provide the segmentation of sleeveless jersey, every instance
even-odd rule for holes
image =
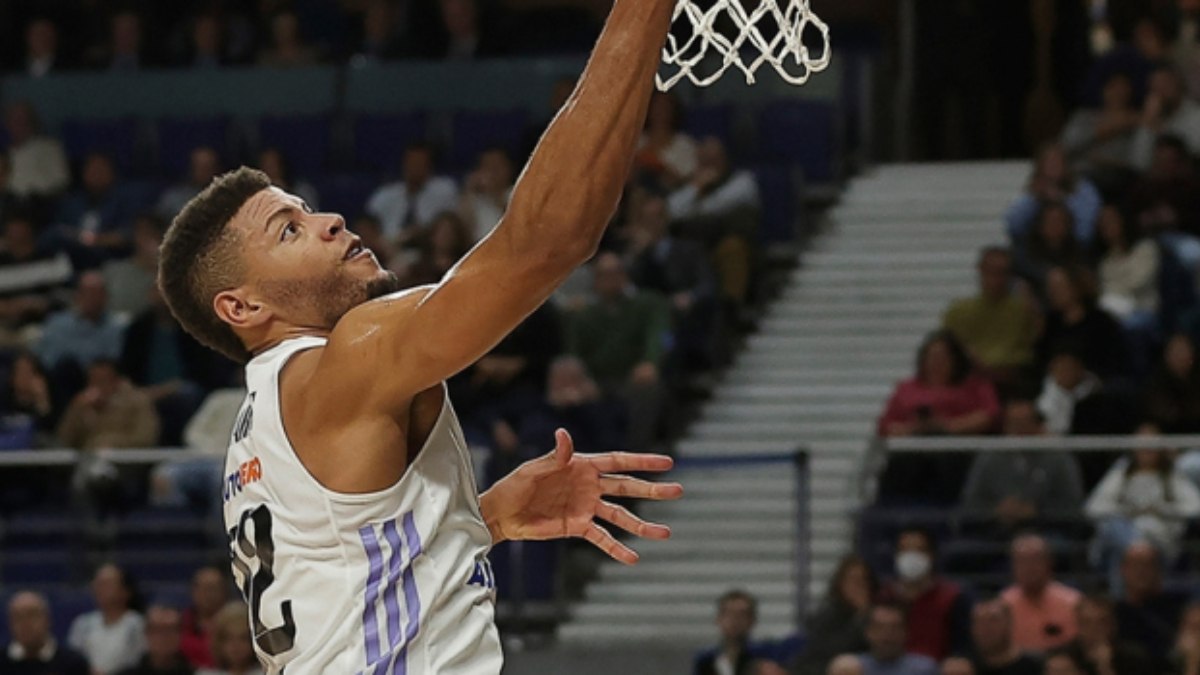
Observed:
[[[499,674],[503,658],[494,619],[494,580],[486,556],[492,540],[480,513],[470,456],[448,396],[424,446],[397,483],[381,492],[345,495],[325,488],[303,467],[283,428],[278,375],[293,354],[325,345],[325,338],[305,337],[286,341],[252,359],[246,367],[247,396],[235,424],[225,465],[224,514],[235,578],[247,602],[255,649],[268,675],[408,675]]]

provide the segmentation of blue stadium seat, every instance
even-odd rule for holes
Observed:
[[[381,181],[373,174],[328,174],[312,178],[312,183],[320,197],[322,211],[338,213],[342,214],[349,225],[353,225],[353,220],[363,213],[368,198]]]
[[[37,584],[61,584],[69,581],[72,561],[71,551],[60,544],[56,546],[27,547],[19,549],[6,546],[0,571],[0,578],[7,587]]]
[[[185,583],[189,581],[195,570],[205,558],[194,550],[172,549],[170,550],[136,551],[124,550],[118,551],[115,556],[115,561],[124,568],[138,584]]]
[[[125,172],[137,167],[138,153],[138,123],[132,118],[109,119],[67,120],[61,126],[60,135],[67,156],[73,162],[77,162],[92,152],[101,152],[110,156],[118,168]]]
[[[503,111],[460,111],[455,114],[453,120],[453,141],[450,156],[450,168],[455,171],[465,170],[473,166],[480,153],[492,146],[502,147],[510,152],[517,166],[523,166],[526,158],[518,156],[528,127],[528,113],[523,109]]]
[[[29,547],[61,545],[65,542],[79,539],[81,528],[78,516],[67,512],[47,512],[17,513],[4,526],[4,552],[9,552]]]
[[[427,139],[427,121],[424,112],[407,112],[387,115],[361,115],[354,120],[353,127],[354,160],[357,166],[366,169],[390,173],[396,171],[400,165],[401,157],[405,147],[413,143]]]
[[[208,146],[216,150],[223,159],[229,158],[229,119],[223,116],[208,118],[166,118],[158,120],[156,127],[158,154],[158,166],[165,175],[172,178],[181,177],[186,174],[191,151],[197,147]]]
[[[710,136],[714,136],[720,139],[729,147],[733,138],[734,124],[734,107],[728,103],[718,105],[699,105],[687,107],[684,116],[684,130],[698,141]]]
[[[793,175],[793,169],[787,166],[767,164],[754,167],[753,171],[759,185],[761,204],[761,218],[759,234],[760,241],[765,244],[788,242],[795,239],[798,196],[796,192],[796,181]]]
[[[512,542],[505,542],[493,547],[489,555],[496,584],[497,597],[502,600],[513,600],[517,584],[524,583],[524,596],[521,600],[532,601],[554,600],[556,594],[558,562],[561,542],[549,541],[522,541],[522,558],[520,567],[523,573],[520,578],[514,576],[516,565],[514,548]]]
[[[202,550],[208,543],[207,536],[207,521],[187,510],[179,509],[148,509],[131,512],[121,519],[118,530],[117,545],[135,551],[140,549],[151,550],[166,547],[194,552],[197,548]]]
[[[759,152],[762,161],[798,165],[803,169],[806,183],[827,183],[836,179],[837,145],[837,123],[834,105],[829,103],[797,100],[786,100],[768,104],[760,113],[757,127]]]
[[[332,138],[331,127],[331,119],[326,115],[308,115],[306,116],[269,116],[261,119],[259,125],[259,148],[276,147],[287,157],[296,175],[312,176],[322,171],[328,163]]]

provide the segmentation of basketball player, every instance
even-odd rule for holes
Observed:
[[[224,512],[235,575],[246,598],[256,651],[270,674],[331,675],[402,673],[443,675],[499,673],[502,657],[493,615],[494,580],[484,554],[503,540],[583,537],[623,563],[634,563],[638,557],[593,519],[597,517],[639,536],[662,539],[670,532],[602,499],[606,495],[669,500],[682,494],[677,484],[653,484],[614,472],[668,470],[667,457],[623,454],[574,455],[570,436],[559,430],[554,451],[523,466],[477,497],[470,458],[442,382],[485,354],[546,299],[573,269],[591,257],[617,204],[644,119],[674,0],[618,0],[577,89],[538,145],[499,225],[436,285],[399,292],[394,275],[384,271],[337,214],[312,213],[300,199],[269,185],[265,174],[244,168],[218,178],[180,212],[163,240],[159,284],[174,315],[201,342],[245,364],[248,392],[227,452]]]

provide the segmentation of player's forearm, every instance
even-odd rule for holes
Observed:
[[[506,222],[508,228],[501,227],[523,251],[539,245],[553,251],[591,255],[618,203],[643,125],[675,0],[616,0],[603,32],[574,93],[543,136],[513,194]]]

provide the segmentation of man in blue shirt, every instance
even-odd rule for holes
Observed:
[[[875,604],[870,610],[865,633],[869,649],[867,653],[860,655],[865,675],[938,675],[938,667],[933,660],[925,656],[906,653],[907,621],[904,609],[899,605],[888,603]]]

